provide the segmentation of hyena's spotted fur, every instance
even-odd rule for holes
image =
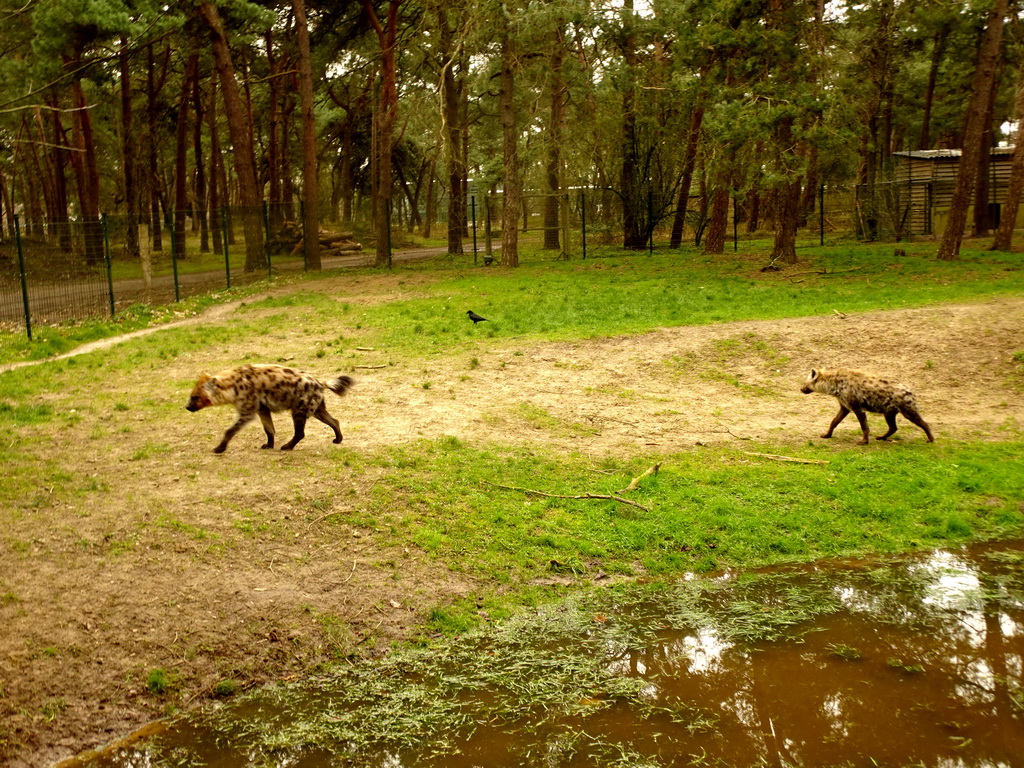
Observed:
[[[258,415],[268,436],[264,449],[274,448],[275,430],[270,413],[291,410],[294,426],[294,436],[280,449],[291,450],[303,438],[306,421],[311,416],[330,426],[335,432],[334,443],[341,443],[343,439],[339,423],[326,409],[324,391],[328,389],[341,396],[352,386],[353,380],[346,375],[323,382],[308,373],[284,366],[248,364],[212,375],[202,374],[197,381],[185,409],[194,412],[210,406],[234,404],[239,416],[213,452],[222,453],[236,433]]]
[[[852,411],[856,416],[862,429],[863,437],[859,444],[867,444],[869,439],[869,429],[866,417],[867,411],[883,414],[888,426],[888,432],[875,439],[886,440],[897,431],[896,420],[897,413],[901,414],[924,431],[929,443],[934,441],[931,429],[919,414],[914,394],[904,386],[854,370],[840,368],[828,370],[812,370],[801,390],[805,394],[816,392],[832,395],[838,399],[841,408],[822,437],[830,438],[838,424]]]

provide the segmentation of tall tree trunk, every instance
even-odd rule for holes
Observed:
[[[295,101],[291,93],[286,91],[283,95],[280,140],[280,168],[281,184],[280,188],[281,204],[285,218],[290,221],[295,221],[294,200],[295,194],[291,162],[292,117],[295,106]]]
[[[796,169],[800,164],[794,146],[794,131],[795,119],[792,114],[785,114],[776,122],[775,131],[776,174],[784,180],[782,184],[776,187],[779,202],[775,217],[775,238],[770,260],[791,264],[797,263],[796,243],[801,185],[801,177]],[[794,0],[769,0],[770,11],[767,24],[775,31],[795,40],[802,34],[799,26],[801,17]],[[781,84],[793,83],[799,78],[794,61],[783,54],[774,75]]]
[[[702,90],[697,93],[694,105],[686,140],[686,146],[677,201],[670,238],[670,248],[680,248],[685,227],[685,216],[688,206],[700,137],[701,129],[707,97],[706,91]],[[706,70],[702,73],[706,76]]]
[[[2,169],[0,169],[0,241],[4,236],[4,216],[6,216],[8,236],[13,239],[15,235],[13,202],[8,183]]]
[[[620,176],[620,186],[623,208],[623,247],[630,249],[643,249],[647,243],[642,231],[640,211],[643,183],[644,179],[637,179],[638,148],[635,77],[637,63],[636,39],[633,30],[634,0],[624,0],[622,12],[625,28],[623,46],[624,62],[627,72],[627,81],[622,88],[622,117],[621,142],[622,162]]]
[[[501,265],[508,267],[519,267],[518,245],[518,217],[520,206],[518,143],[518,131],[515,110],[515,80],[514,76],[515,52],[507,9],[503,8],[501,38],[501,63],[499,101],[499,117],[502,130],[503,164],[502,252]]]
[[[210,225],[212,230],[213,248],[215,253],[226,254],[226,244],[223,237],[222,207],[220,177],[223,160],[221,155],[219,134],[217,125],[216,94],[217,75],[215,71],[211,73],[210,86],[209,107],[206,114],[210,134],[209,197]]]
[[[801,191],[801,181],[797,179],[789,182],[778,188],[778,208],[776,218],[776,227],[771,262],[778,261],[789,264],[797,263],[796,239]]]
[[[268,98],[269,118],[267,126],[267,171],[268,201],[271,227],[275,232],[281,224],[283,210],[281,204],[281,168],[280,145],[281,130],[280,87],[278,73],[279,68],[275,53],[273,30],[268,30],[264,37],[267,55],[269,72],[268,81]]]
[[[37,152],[34,145],[30,145],[32,149],[32,157],[35,168],[36,178],[40,180],[43,191],[44,202],[46,207],[47,215],[51,223],[57,221],[56,194],[56,177],[57,163],[53,161],[53,157],[59,148],[54,146],[48,154],[45,150]],[[42,118],[41,109],[37,106],[32,111],[33,123],[37,140],[41,149],[48,143]],[[57,114],[56,109],[53,114]]]
[[[104,261],[104,246],[102,229],[100,224],[99,179],[96,147],[89,106],[80,79],[75,79],[72,84],[72,88],[76,109],[73,123],[76,154],[74,165],[78,186],[80,207],[83,222],[85,245],[85,259],[88,264],[97,265]]]
[[[728,206],[730,198],[730,192],[727,179],[723,173],[715,190],[712,194],[709,217],[704,244],[703,253],[711,255],[724,253],[728,218]]]
[[[66,251],[71,249],[71,239],[69,217],[69,203],[67,185],[67,168],[69,161],[68,143],[62,120],[58,111],[54,110],[51,119],[53,135],[52,162],[51,160],[53,179],[52,183],[53,209],[52,215],[57,231],[59,246]]]
[[[396,48],[398,9],[403,0],[389,0],[386,24],[381,22],[370,0],[364,0],[364,9],[377,35],[381,54],[381,84],[379,100],[379,113],[380,117],[376,155],[376,175],[377,203],[374,229],[376,234],[375,267],[390,265],[390,252],[389,248],[390,228],[389,214],[393,188],[392,171],[392,156],[394,137],[394,128],[397,118],[397,69]]]
[[[204,108],[198,71],[193,79],[193,109],[195,114],[193,136],[193,146],[195,170],[194,179],[194,198],[196,202],[195,208],[199,226],[200,236],[200,253],[210,253],[208,210],[209,206],[205,166],[202,147],[202,132],[204,116]]]
[[[137,150],[133,121],[131,73],[128,37],[122,37],[120,42],[121,50],[119,55],[121,114],[121,143],[126,209],[125,237],[126,253],[129,259],[138,259],[140,255],[137,181],[136,177],[135,154]]]
[[[235,78],[234,68],[220,15],[214,5],[208,0],[202,0],[198,7],[199,14],[210,30],[215,64],[219,77],[233,150],[236,176],[238,181],[246,246],[245,271],[252,272],[264,265],[265,249],[261,213],[262,194],[258,186],[250,127]]]
[[[462,96],[465,86],[463,71],[459,65],[462,59],[462,46],[455,42],[447,9],[441,4],[437,9],[442,67],[443,136],[447,165],[449,207],[448,222],[448,252],[454,255],[463,254],[463,236],[466,226],[467,215],[464,183],[467,173],[462,150],[464,125],[461,111]]]
[[[158,114],[157,97],[165,82],[169,57],[169,46],[164,49],[161,75],[157,79],[153,44],[148,44],[147,49],[147,120],[148,130],[147,153],[147,176],[150,211],[152,251],[162,251],[162,233],[161,206],[162,187],[158,170]]]
[[[975,175],[983,148],[984,122],[987,102],[997,67],[1008,4],[1008,0],[997,0],[988,15],[985,33],[982,40],[972,86],[971,96],[967,108],[967,120],[962,151],[949,213],[937,256],[939,260],[953,260],[958,257],[963,238]]]
[[[302,115],[303,137],[303,177],[304,245],[307,268],[318,271],[322,268],[318,230],[319,226],[319,186],[317,168],[312,70],[309,33],[306,16],[305,0],[293,0],[299,56],[299,91]]]
[[[172,234],[175,255],[181,259],[185,254],[186,222],[189,212],[188,187],[188,169],[187,164],[189,128],[189,108],[192,97],[193,81],[197,76],[198,62],[198,53],[194,52],[189,55],[184,72],[177,115],[175,153],[174,198],[174,218]]]
[[[550,57],[550,110],[547,142],[546,175],[548,196],[545,200],[544,215],[544,233],[543,248],[551,250],[560,250],[560,227],[562,162],[561,153],[565,130],[565,102],[567,90],[563,74],[564,36],[564,22],[558,18],[553,35],[553,47]],[[568,242],[564,246],[568,250]]]
[[[1014,149],[1009,180],[1004,202],[1002,206],[1000,221],[991,250],[1010,251],[1018,212],[1024,187],[1024,72],[1018,78],[1013,116],[1017,123],[1014,138]]]
[[[996,88],[998,77],[993,77],[986,105],[981,142],[981,149],[978,160],[978,167],[975,182],[973,227],[972,234],[976,237],[989,236],[994,225],[989,205],[991,201],[991,147],[994,146],[993,129]]]
[[[435,186],[436,164],[436,154],[430,159],[427,171],[427,184],[425,202],[425,212],[422,233],[423,237],[429,239],[431,236],[433,224],[436,219],[436,205]]]

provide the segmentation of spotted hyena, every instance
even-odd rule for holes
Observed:
[[[821,437],[830,438],[841,421],[852,411],[859,421],[863,434],[860,444],[868,444],[869,429],[866,417],[867,411],[884,414],[889,432],[875,439],[886,440],[897,431],[896,420],[897,413],[901,414],[924,431],[929,443],[934,441],[931,430],[918,411],[915,397],[911,391],[904,386],[854,370],[838,368],[830,370],[812,370],[800,391],[806,394],[817,392],[831,395],[839,399],[840,409],[827,430]]]
[[[248,364],[212,375],[204,374],[199,377],[186,407],[188,411],[194,412],[210,406],[234,404],[239,416],[213,452],[222,454],[235,434],[258,415],[265,429],[268,441],[261,448],[274,448],[275,430],[271,413],[287,410],[291,410],[294,426],[294,436],[280,449],[291,450],[303,439],[306,420],[312,416],[331,427],[335,433],[334,443],[341,443],[343,438],[338,421],[327,412],[324,393],[328,389],[341,396],[352,386],[353,380],[346,375],[323,382],[308,373],[284,366]]]

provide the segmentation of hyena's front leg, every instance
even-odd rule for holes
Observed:
[[[276,433],[270,410],[265,407],[260,407],[258,411],[259,416],[265,430],[267,441],[262,447],[264,449],[270,449],[274,447],[275,435]]]
[[[341,443],[343,439],[338,420],[328,413],[325,402],[321,404],[313,416],[330,427],[335,431],[335,438],[334,443]]]
[[[823,438],[831,438],[835,429],[843,420],[850,413],[849,409],[842,405],[841,405],[839,411],[831,423],[827,431],[820,436]]]
[[[222,440],[214,450],[215,453],[223,453],[226,449],[231,439],[247,424],[255,418],[255,412],[240,412],[238,418],[234,424],[226,430]]]
[[[304,437],[304,430],[307,419],[307,414],[302,411],[293,410],[292,414],[294,427],[294,434],[291,440],[281,446],[281,450],[292,450]]]

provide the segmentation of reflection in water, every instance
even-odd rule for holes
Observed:
[[[337,672],[299,686],[281,686],[173,723],[162,737],[87,762],[90,766],[229,765],[413,767],[532,766],[934,766],[938,768],[1013,768],[1024,764],[1024,544],[1012,544],[884,564],[839,565],[802,572],[719,579],[692,579],[661,589],[632,587],[610,590],[509,621],[486,635]]]

